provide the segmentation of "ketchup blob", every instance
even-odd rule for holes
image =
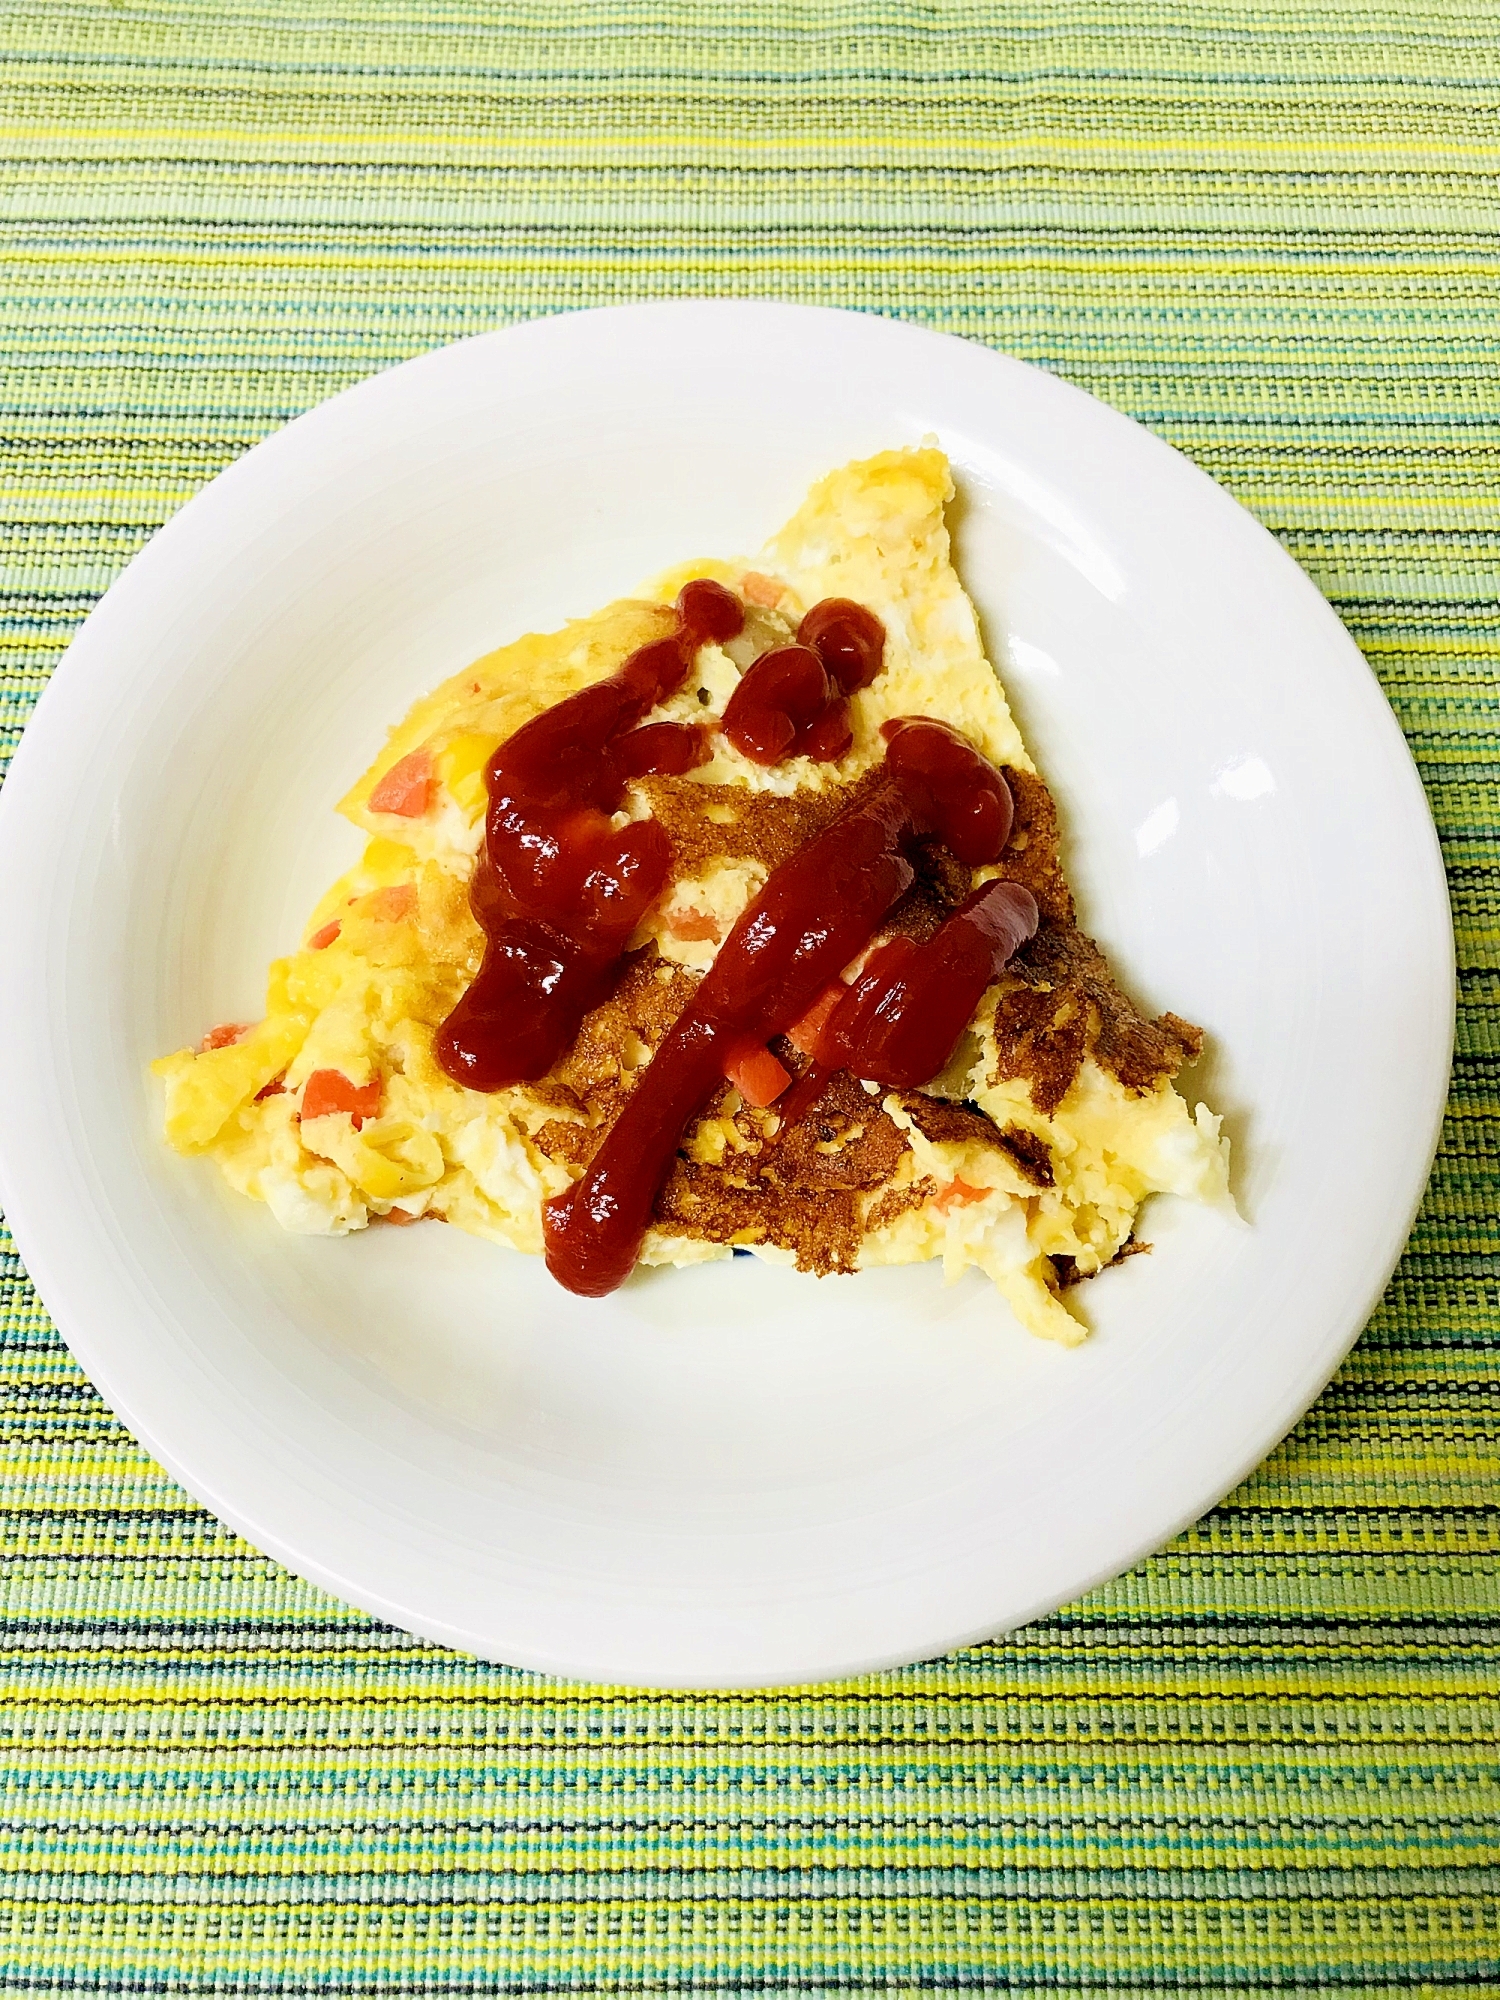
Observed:
[[[666,834],[652,819],[615,828],[610,821],[623,802],[625,777],[663,770],[682,772],[706,759],[704,732],[691,725],[637,726],[648,712],[680,686],[700,645],[732,638],[743,627],[743,608],[734,594],[708,579],[694,579],[677,596],[677,631],[637,649],[614,674],[545,710],[500,745],[487,767],[488,805],[485,840],[471,886],[471,906],[487,938],[480,971],[437,1033],[434,1052],[445,1073],[467,1087],[489,1092],[543,1076],[575,1038],[583,1014],[607,994],[624,944],[666,881],[672,856]]]
[[[886,764],[918,811],[961,862],[974,867],[996,860],[1009,838],[1015,808],[1010,790],[1001,773],[980,756],[960,733],[947,724],[927,718],[897,718],[883,724],[881,734],[887,744]]]
[[[848,701],[840,698],[833,701],[818,719],[807,728],[804,738],[805,753],[820,761],[835,761],[847,752],[854,740]]]
[[[772,649],[747,668],[725,709],[722,730],[733,746],[755,763],[770,767],[795,754],[823,761],[836,761],[853,745],[853,730],[846,697],[874,680],[884,662],[885,628],[873,612],[847,599],[826,599],[813,606],[799,625],[797,642]]]
[[[767,651],[746,670],[725,707],[722,724],[724,736],[750,760],[769,767],[791,754],[806,754],[807,735],[836,698],[836,686],[817,653],[802,645],[787,645]]]
[[[663,722],[634,729],[615,740],[613,762],[621,776],[632,777],[659,774],[680,775],[709,761],[713,754],[709,731],[701,725]]]
[[[865,607],[845,598],[832,598],[819,601],[806,614],[798,627],[797,642],[815,650],[846,696],[871,684],[884,664],[885,628],[879,617]]]

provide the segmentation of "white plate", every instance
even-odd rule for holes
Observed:
[[[1046,375],[975,346],[873,318],[782,306],[706,303],[617,309],[533,323],[456,345],[373,379],[280,431],[211,484],[148,545],[85,624],[39,705],[0,803],[6,907],[0,1172],[19,1248],[68,1343],[119,1415],[187,1489],[263,1550],[360,1607],[420,1634],[503,1661],[621,1683],[728,1685],[807,1681],[931,1655],[1038,1616],[1159,1547],[1247,1473],[1310,1403],[1361,1328],[1406,1238],[1435,1144],[1452,1040],[1452,935],[1435,837],[1406,747],[1370,672],[1313,586],[1244,511],[1146,431]],[[935,432],[956,463],[958,560],[1039,765],[1060,797],[1080,908],[1139,1000],[1204,1023],[1214,1052],[1186,1084],[1228,1115],[1247,1227],[1164,1200],[1145,1219],[1155,1247],[1083,1294],[1096,1337],[1071,1353],[1029,1339],[977,1274],[946,1291],[935,1266],[818,1282],[749,1261],[640,1277],[602,1304],[564,1295],[536,1263],[446,1229],[299,1240],[161,1144],[147,1060],[259,1007],[264,968],[359,842],[330,809],[414,695],[500,640],[596,607],[672,561],[755,549],[825,468]]]

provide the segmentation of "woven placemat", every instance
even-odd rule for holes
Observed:
[[[870,0],[700,7],[691,0],[276,0],[13,4],[0,12],[3,254],[3,725],[10,745],[73,629],[150,531],[237,453],[288,417],[377,367],[517,317],[639,297],[743,293],[878,310],[990,342],[1066,375],[1173,441],[1247,503],[1324,588],[1384,683],[1420,765],[1450,866],[1462,977],[1453,1113],[1413,1244],[1354,1356],[1292,1440],[1199,1528],[1115,1584],[1009,1641],[840,1687],[757,1696],[659,1697],[548,1681],[444,1653],[351,1613],[257,1556],[177,1491],[99,1404],[9,1258],[2,1304],[0,1987],[9,1995],[915,1991],[1500,1994],[1496,1907],[1497,975],[1500,329],[1497,323],[1500,18],[1492,4],[1363,5],[1325,0]]]

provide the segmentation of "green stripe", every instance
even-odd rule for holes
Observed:
[[[0,760],[79,621],[151,531],[242,450],[321,397],[444,340],[544,313],[637,298],[736,293],[891,313],[1002,347],[1085,386],[1181,447],[1255,511],[1328,594],[1381,679],[1416,755],[1449,865],[1461,966],[1458,1054],[1445,1140],[1412,1244],[1358,1350],[1299,1430],[1243,1488],[1160,1557],[1015,1639],[834,1689],[662,1697],[559,1683],[443,1653],[350,1612],[258,1557],[171,1487],[82,1381],[4,1245],[0,1277],[0,1991],[18,1994],[1068,1993],[1500,1995],[1496,1700],[1500,1685],[1500,600],[1499,19],[1493,4],[1335,4],[1335,0],[602,0],[259,0],[36,0],[0,12]]]

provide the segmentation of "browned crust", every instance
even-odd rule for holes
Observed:
[[[766,1157],[765,1173],[791,1190],[813,1193],[825,1190],[870,1191],[886,1183],[907,1149],[905,1138],[881,1106],[880,1097],[869,1094],[846,1070],[831,1075],[812,1108]]]
[[[600,1129],[578,1121],[548,1120],[539,1127],[533,1136],[536,1147],[551,1159],[580,1167],[587,1163],[600,1140]]]
[[[896,1093],[901,1107],[922,1135],[933,1144],[976,1142],[994,1149],[1001,1149],[1004,1144],[1002,1134],[993,1120],[978,1108],[935,1097],[919,1090],[904,1090]]]
[[[1062,1103],[1088,1052],[1133,1093],[1150,1091],[1202,1051],[1202,1032],[1170,1013],[1153,1022],[1140,1015],[1115,982],[1105,959],[1093,941],[1073,926],[1044,923],[1012,961],[996,1010],[997,1064],[993,1080],[1026,1079],[1035,1108],[1048,1116]]]
[[[919,945],[928,942],[951,913],[952,905],[945,900],[933,884],[919,876],[888,913],[875,935],[876,942],[903,935]]]
[[[531,1088],[547,1102],[584,1112],[596,1127],[595,1144],[618,1114],[634,1081],[636,1042],[653,1051],[686,1005],[697,985],[696,976],[661,958],[653,944],[626,957],[611,997],[586,1014],[573,1045],[542,1085]],[[573,1150],[556,1156],[575,1158]],[[566,1143],[571,1150],[578,1143],[570,1138]]]
[[[1004,1129],[1000,1136],[1003,1148],[1020,1174],[1038,1188],[1049,1188],[1056,1185],[1050,1148],[1042,1136],[1012,1123]]]
[[[1205,1030],[1169,1011],[1158,1017],[1155,1025],[1176,1039],[1184,1051],[1182,1062],[1192,1062],[1201,1055],[1205,1041]]]
[[[656,1202],[658,1228],[702,1241],[774,1244],[793,1253],[800,1269],[821,1273],[853,1270],[864,1232],[884,1228],[936,1191],[927,1179],[898,1190],[888,1185],[909,1148],[900,1130],[856,1079],[840,1071],[798,1125],[768,1140],[773,1120],[742,1109],[734,1120],[746,1146],[715,1166],[685,1157],[704,1121],[721,1118],[732,1097],[726,1084],[689,1132]],[[1024,1076],[1037,1110],[1049,1115],[1063,1101],[1088,1051],[1132,1090],[1148,1090],[1200,1051],[1202,1033],[1171,1014],[1145,1021],[1116,986],[1101,952],[1073,923],[1073,902],[1061,870],[1057,813],[1044,783],[1028,773],[1008,771],[1017,817],[999,869],[1034,893],[1044,920],[1003,981],[996,1014],[997,1081]],[[699,980],[649,947],[628,957],[611,997],[586,1016],[572,1049],[533,1093],[562,1116],[547,1119],[533,1136],[541,1152],[576,1169],[585,1166],[622,1107],[645,1061],[686,1005]],[[776,868],[886,778],[878,767],[850,786],[788,797],[664,776],[643,779],[640,786],[671,841],[675,874],[692,876],[718,860],[745,859]],[[910,1090],[899,1099],[916,1126],[932,1143],[979,1143],[1003,1153],[1033,1187],[1053,1186],[1053,1163],[1045,1139],[1016,1124],[1002,1128],[976,1108]],[[971,890],[973,874],[935,840],[917,846],[918,878],[881,928],[925,940]],[[777,1050],[794,1070],[803,1062],[780,1042]]]
[[[868,1208],[864,1218],[864,1229],[873,1234],[890,1226],[904,1214],[925,1205],[938,1192],[937,1183],[928,1177],[921,1177],[906,1188],[888,1190]]]
[[[922,1135],[932,1143],[977,1143],[1005,1154],[1021,1175],[1037,1188],[1054,1186],[1052,1155],[1044,1137],[1012,1123],[1003,1129],[977,1106],[958,1104],[915,1090],[898,1093],[902,1107]]]
[[[793,1253],[799,1269],[821,1275],[855,1270],[863,1232],[859,1198],[847,1189],[825,1189],[813,1194],[783,1187],[763,1176],[736,1182],[723,1170],[706,1167],[678,1156],[658,1197],[655,1212],[656,1226],[670,1234],[719,1243],[769,1243]]]
[[[863,1211],[868,1197],[891,1179],[908,1147],[904,1137],[875,1098],[845,1071],[830,1077],[806,1116],[772,1143],[766,1143],[767,1124],[756,1114],[741,1113],[735,1122],[745,1138],[757,1142],[753,1150],[732,1155],[715,1168],[679,1157],[657,1201],[657,1227],[701,1240],[769,1243],[793,1253],[799,1269],[823,1275],[854,1270],[865,1229],[872,1226]],[[901,1189],[902,1199],[888,1207],[888,1217],[920,1202]]]
[[[1122,1244],[1111,1259],[1096,1271],[1080,1272],[1073,1257],[1063,1254],[1054,1255],[1049,1259],[1055,1271],[1057,1290],[1067,1290],[1098,1275],[1100,1271],[1108,1269],[1133,1256],[1152,1253],[1153,1244],[1132,1237]]]
[[[1072,925],[1075,914],[1073,899],[1061,866],[1060,835],[1056,806],[1045,783],[1035,775],[1006,766],[1005,773],[1016,809],[1011,833],[999,865],[1003,877],[1028,888],[1035,897],[1043,919],[1054,924]]]
[[[551,1075],[526,1085],[528,1094],[542,1104],[552,1108],[575,1113],[583,1111],[583,1104],[578,1095],[555,1075]]]
[[[913,843],[909,853],[917,874],[910,887],[892,907],[874,935],[876,942],[902,935],[919,944],[927,942],[969,894],[973,883],[973,872],[936,838],[924,838]]]
[[[886,780],[881,766],[850,785],[832,787],[825,793],[797,793],[789,796],[751,791],[738,785],[701,783],[682,777],[648,776],[637,781],[653,815],[665,831],[672,849],[674,874],[692,878],[713,863],[730,860],[759,861],[771,870],[789,859],[850,806]]]

